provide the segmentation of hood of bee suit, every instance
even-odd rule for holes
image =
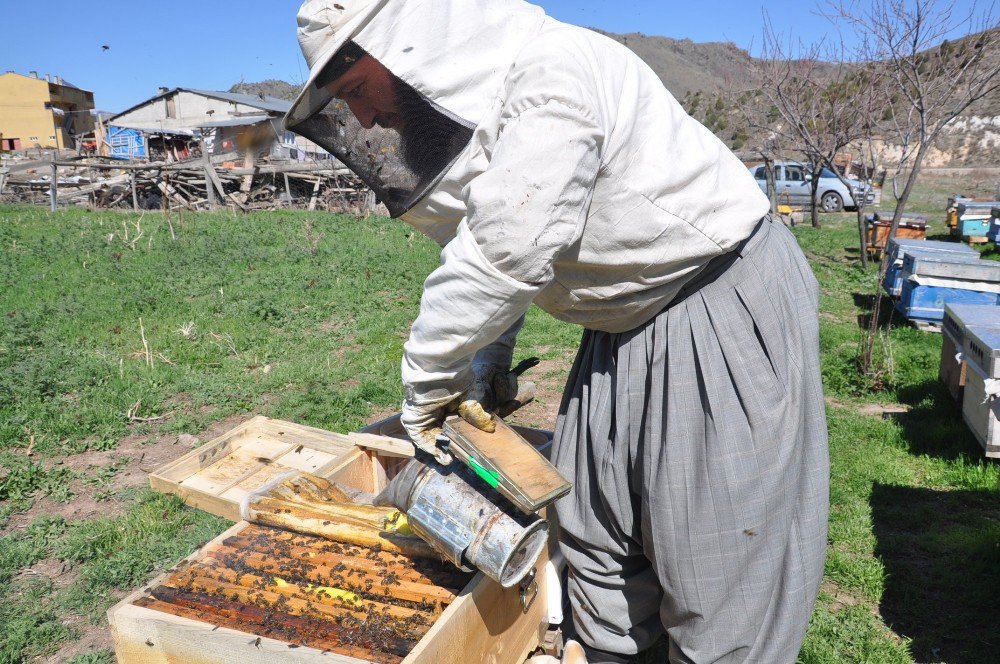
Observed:
[[[496,100],[506,75],[518,52],[539,32],[546,17],[541,8],[516,0],[306,0],[298,14],[298,38],[311,73],[284,121],[286,128],[313,141],[336,156],[372,188],[394,217],[399,217],[426,195],[436,184],[471,140],[474,129]],[[362,127],[343,101],[334,98],[316,82],[329,64],[345,54],[362,51],[379,60],[394,76],[397,107],[406,120],[403,128]]]

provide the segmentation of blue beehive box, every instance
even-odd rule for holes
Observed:
[[[963,304],[996,305],[1000,304],[1000,295],[994,293],[939,286],[931,286],[921,285],[910,279],[904,279],[900,298],[896,304],[897,309],[909,319],[926,322],[939,323],[944,319],[944,304]]]
[[[964,237],[987,237],[990,227],[990,217],[983,215],[972,215],[959,218],[957,226],[958,234]]]
[[[970,256],[974,259],[979,259],[979,253],[970,246],[956,242],[910,239],[912,238],[893,238],[888,244],[887,252],[889,263],[882,284],[885,291],[892,297],[898,297],[901,291],[902,283],[902,267],[904,258],[909,254],[921,252],[930,252],[947,253]]]

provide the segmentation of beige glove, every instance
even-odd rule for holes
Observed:
[[[484,410],[482,405],[476,399],[466,399],[464,394],[416,403],[408,399],[403,404],[401,421],[416,448],[425,452],[444,465],[451,463],[452,459],[449,453],[438,445],[438,438],[443,435],[442,426],[445,417],[456,412],[466,421],[484,431],[493,432],[496,426],[491,415]]]

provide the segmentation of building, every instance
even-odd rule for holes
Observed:
[[[185,141],[204,140],[213,156],[241,153],[249,146],[264,146],[263,151],[273,158],[324,159],[330,156],[313,143],[302,140],[281,129],[282,118],[292,105],[288,101],[270,96],[180,88],[161,88],[158,94],[114,116],[107,121],[107,142],[110,156],[133,158],[184,156],[176,147]]]
[[[93,93],[75,86],[57,76],[40,78],[36,71],[25,75],[10,71],[0,76],[0,150],[20,150],[38,147],[47,148],[75,148],[77,137],[93,131],[94,123],[91,113],[95,107]]]
[[[269,96],[179,88],[161,88],[158,94],[108,119],[107,140],[111,156],[132,158],[184,156],[175,148],[185,141],[194,141],[203,136],[213,155],[237,150],[238,136],[251,132],[278,135],[281,119],[290,107],[290,102]]]

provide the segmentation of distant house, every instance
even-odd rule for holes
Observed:
[[[57,76],[40,78],[36,71],[25,75],[10,71],[0,76],[0,150],[19,150],[37,147],[48,148],[75,148],[78,136],[93,131],[94,125],[91,113],[94,108],[93,93],[75,86]]]
[[[213,154],[234,152],[244,147],[243,136],[271,136],[268,146],[271,152],[282,151],[283,133],[280,126],[282,118],[290,107],[290,102],[269,96],[180,88],[161,88],[158,94],[108,119],[107,140],[112,156],[131,158],[149,156],[149,148],[160,149],[182,159],[188,142],[201,135]]]

